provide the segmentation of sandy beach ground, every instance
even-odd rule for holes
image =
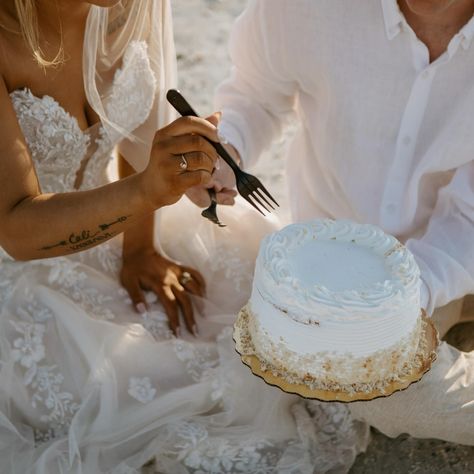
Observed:
[[[247,0],[173,0],[175,23],[175,32],[180,72],[180,88],[201,115],[213,112],[213,95],[215,87],[229,74],[230,64],[227,52],[227,42],[232,23],[245,6]],[[418,440],[405,436],[392,440],[374,431],[373,440],[366,454],[360,455],[350,474],[399,474],[474,473],[474,448],[466,447],[433,440]],[[292,131],[288,131],[283,139],[265,155],[254,172],[260,177],[282,205],[280,216],[284,222],[288,219],[288,202],[285,184],[283,154]],[[459,331],[461,337],[466,337],[466,331]]]

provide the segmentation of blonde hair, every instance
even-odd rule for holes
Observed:
[[[20,27],[21,33],[25,41],[32,52],[34,57],[39,64],[44,67],[53,67],[61,65],[64,61],[63,39],[62,30],[60,26],[61,43],[58,51],[55,57],[51,60],[46,59],[40,45],[38,19],[37,15],[36,0],[14,0],[17,15]]]

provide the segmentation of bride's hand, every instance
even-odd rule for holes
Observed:
[[[129,294],[135,307],[139,313],[144,313],[149,308],[144,295],[143,291],[153,291],[161,302],[168,317],[169,327],[178,338],[181,333],[179,312],[181,312],[187,329],[190,333],[197,335],[197,328],[194,317],[192,305],[189,294],[203,297],[205,290],[205,282],[200,273],[191,268],[182,266],[165,258],[152,249],[138,251],[129,255],[124,256],[120,277],[122,284]]]
[[[141,174],[143,190],[147,199],[155,209],[176,203],[188,189],[194,186],[205,186],[212,181],[212,174],[218,157],[217,153],[207,139],[215,142],[218,141],[217,128],[207,120],[193,117],[183,117],[157,132],[151,152],[149,165]]]

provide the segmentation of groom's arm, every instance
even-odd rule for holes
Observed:
[[[222,136],[236,148],[245,166],[252,166],[261,154],[281,133],[284,123],[293,112],[297,88],[294,77],[296,60],[292,54],[290,46],[294,46],[295,39],[291,33],[295,31],[296,16],[291,17],[291,2],[276,0],[251,0],[249,6],[236,22],[231,36],[230,51],[233,67],[231,76],[218,89],[216,96],[216,108],[224,113],[219,128]]]
[[[233,64],[231,76],[220,85],[216,93],[216,110],[221,110],[223,115],[219,125],[220,136],[239,165],[246,168],[254,164],[262,153],[281,133],[284,125],[294,112],[295,99],[297,94],[297,83],[295,79],[295,70],[302,55],[294,55],[291,49],[298,50],[300,41],[295,33],[298,29],[298,16],[293,14],[294,4],[285,0],[250,0],[248,7],[234,25],[230,43],[230,53]],[[234,175],[229,166],[221,160],[221,168],[214,173],[214,181],[209,184],[216,189],[219,204],[233,204],[232,188],[236,185]],[[207,207],[210,201],[206,190],[202,188],[195,188],[186,193],[197,206]]]
[[[440,191],[437,204],[430,221],[425,235],[419,239],[411,239],[407,242],[407,246],[414,254],[420,267],[423,282],[422,303],[430,315],[434,308],[442,306],[453,300],[459,299],[467,294],[474,294],[474,161],[457,169],[455,174],[449,185]]]

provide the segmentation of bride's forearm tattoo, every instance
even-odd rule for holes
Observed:
[[[67,240],[63,240],[55,244],[43,247],[40,250],[46,251],[61,247],[64,247],[72,251],[83,250],[98,244],[113,237],[119,233],[115,231],[108,231],[112,226],[123,223],[128,220],[131,216],[123,216],[110,223],[106,223],[98,225],[98,230],[92,231],[88,230],[84,230],[77,233],[71,233]]]

